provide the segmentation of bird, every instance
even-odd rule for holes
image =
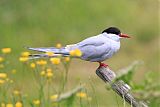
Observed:
[[[34,48],[28,47],[29,51],[30,50],[41,52],[52,52],[54,53],[53,57],[55,57],[59,55],[62,55],[63,57],[70,56],[70,51],[77,49],[79,49],[82,53],[82,55],[77,58],[79,58],[83,60],[93,62],[97,62],[99,63],[99,67],[109,67],[107,66],[109,65],[102,62],[110,58],[116,53],[117,53],[120,48],[120,39],[123,38],[129,38],[131,37],[126,34],[121,33],[121,31],[116,27],[110,27],[104,30],[99,34],[95,36],[93,36],[83,40],[82,41],[75,44],[67,45],[66,46],[61,48],[51,47],[46,47]],[[34,60],[34,58],[49,57],[45,54],[32,54],[30,55]]]

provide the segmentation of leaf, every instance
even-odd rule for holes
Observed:
[[[67,107],[71,107],[73,105],[75,98],[75,94],[73,95],[68,98],[66,103]]]
[[[116,80],[122,80],[126,82],[126,83],[130,85],[130,83],[132,80],[134,74],[136,70],[136,68],[137,66],[142,64],[142,61],[134,61],[133,63],[126,67],[122,69],[121,69],[118,71]]]

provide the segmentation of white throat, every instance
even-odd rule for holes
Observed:
[[[118,35],[114,34],[102,33],[102,35],[114,41],[119,42],[120,42],[120,37]]]

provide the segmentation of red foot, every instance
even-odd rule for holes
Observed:
[[[99,64],[99,68],[102,67],[103,67],[107,68],[108,66],[109,65],[99,62],[100,66]]]

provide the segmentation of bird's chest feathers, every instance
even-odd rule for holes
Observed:
[[[120,48],[120,42],[114,41],[110,41],[111,46],[110,44],[111,50],[113,53],[117,52]]]

